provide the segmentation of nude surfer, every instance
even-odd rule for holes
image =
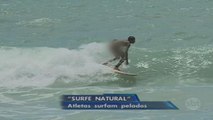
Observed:
[[[128,51],[132,43],[133,45],[135,42],[135,37],[133,36],[129,36],[127,40],[118,40],[116,39],[111,42],[109,46],[109,48],[111,52],[114,56],[115,58],[112,59],[104,63],[103,64],[103,65],[107,65],[110,62],[120,59],[120,60],[117,65],[115,65],[114,69],[117,70],[119,70],[119,66],[125,61],[126,65],[128,65],[129,64],[128,59]]]

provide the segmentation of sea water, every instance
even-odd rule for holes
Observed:
[[[213,16],[213,0],[12,0],[0,0],[0,120],[115,120],[205,120],[213,120],[213,73],[213,26],[212,22]],[[138,95],[141,100],[152,101],[171,101],[180,109],[169,111],[143,111],[139,110],[115,111],[104,111],[62,110],[60,105],[61,95],[68,94],[102,94],[105,93],[134,93]],[[129,50],[130,66],[120,66],[123,70],[138,74],[136,77],[130,77],[113,74],[110,69],[100,65],[112,57],[105,46],[113,39],[125,39],[130,35],[136,36],[136,42]]]

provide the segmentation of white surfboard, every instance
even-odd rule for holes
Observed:
[[[115,70],[113,67],[106,65],[107,66],[113,69],[112,70],[112,71],[119,74],[123,75],[132,76],[138,76],[136,74],[132,73],[125,72],[123,71]]]

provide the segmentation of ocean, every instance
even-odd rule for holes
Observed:
[[[213,120],[213,73],[213,26],[212,22],[213,16],[213,0],[12,0],[0,0],[0,120],[181,120]],[[119,94],[132,93],[137,94],[142,101],[171,101],[180,109],[178,110],[101,110],[63,110],[60,105],[61,96],[65,94],[102,94],[105,93],[114,93]],[[126,39],[131,35],[135,36],[136,42],[129,50],[130,65],[121,65],[122,70],[137,74],[139,75],[135,77],[122,76],[114,73],[108,68],[100,64],[112,57],[106,46],[112,39]],[[115,61],[112,65],[116,65]]]

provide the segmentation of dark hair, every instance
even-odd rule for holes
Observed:
[[[128,39],[129,42],[131,43],[135,43],[135,37],[133,36],[129,36]]]

